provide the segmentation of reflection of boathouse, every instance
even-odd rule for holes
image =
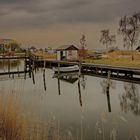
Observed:
[[[78,52],[79,50],[76,46],[72,45],[65,45],[63,46],[62,46],[56,49],[57,53],[57,60],[64,60],[75,61],[79,59],[79,55]]]

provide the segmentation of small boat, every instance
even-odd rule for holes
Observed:
[[[62,73],[75,72],[79,71],[79,66],[78,65],[74,65],[74,66],[60,67],[54,67],[53,69],[55,73],[59,73],[58,72]]]
[[[58,73],[53,75],[53,78],[56,78],[61,80],[72,84],[76,82],[78,80],[79,76],[78,72],[76,73],[77,72],[73,73],[64,73],[58,74]]]

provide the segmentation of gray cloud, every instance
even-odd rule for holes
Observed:
[[[129,14],[139,10],[140,1],[138,0],[86,0],[1,0],[0,3],[0,17],[1,19],[0,26],[6,29],[7,28],[19,28],[42,27],[46,27],[50,24],[65,23],[75,22],[79,22],[102,23],[107,21],[111,21],[115,18],[121,17],[125,14]]]

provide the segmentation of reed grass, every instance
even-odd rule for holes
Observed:
[[[0,98],[0,138],[3,140],[25,140],[25,122],[24,118],[20,115],[21,113],[20,114],[20,109],[18,105],[15,101],[15,99],[11,96],[10,95],[6,101],[5,102],[3,98]]]
[[[71,140],[69,139],[74,140],[72,136],[68,136],[70,135],[67,133],[65,134],[60,132],[60,127],[58,121],[54,119],[51,119],[46,122],[42,122],[33,118],[28,118],[27,115],[22,112],[22,107],[17,98],[13,94],[7,96],[6,99],[4,97],[0,97],[0,140]]]

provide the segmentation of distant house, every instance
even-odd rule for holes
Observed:
[[[57,55],[57,60],[62,60],[75,61],[79,59],[79,52],[78,54],[79,50],[76,46],[72,45],[64,45],[56,49]]]
[[[136,49],[139,53],[140,51],[140,47],[139,45]]]
[[[30,52],[37,52],[37,50],[35,46],[31,46],[29,49]]]
[[[89,51],[87,57],[88,58],[98,59],[102,58],[103,54],[102,52],[96,51],[92,52],[94,51]]]
[[[55,49],[53,49],[50,47],[46,48],[45,47],[44,51],[49,54],[55,54]]]
[[[9,51],[15,51],[19,49],[19,45],[15,40],[11,39],[0,39],[0,51],[8,52]]]

